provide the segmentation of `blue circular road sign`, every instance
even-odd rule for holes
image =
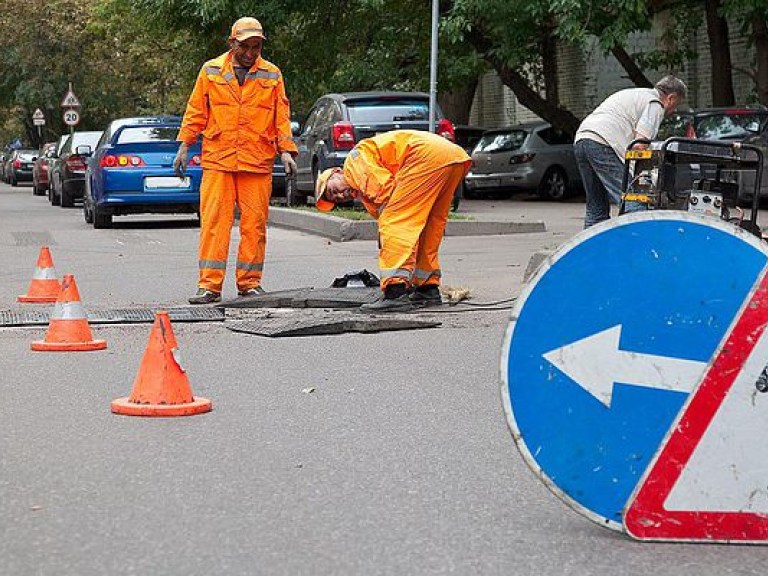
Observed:
[[[509,427],[525,461],[552,491],[578,512],[609,528],[622,530],[622,510],[686,399],[698,383],[714,353],[768,261],[768,250],[762,241],[735,226],[716,219],[669,211],[626,215],[591,228],[577,235],[541,266],[518,299],[506,335],[501,361],[502,396]]]

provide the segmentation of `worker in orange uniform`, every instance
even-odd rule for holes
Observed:
[[[360,307],[367,312],[406,311],[414,306],[436,305],[441,303],[439,288],[441,275],[438,255],[454,193],[469,169],[471,160],[463,149],[440,136],[426,132],[407,130],[396,130],[363,140],[350,151],[341,168],[330,168],[320,174],[315,189],[316,207],[322,211],[329,211],[337,204],[358,197],[371,215],[379,221],[379,260],[382,294],[378,300]]]
[[[240,238],[236,266],[236,282],[239,296],[263,293],[261,281],[266,249],[266,229],[275,155],[279,152],[287,175],[295,174],[297,149],[292,139],[289,105],[281,72],[275,65],[260,56],[265,37],[261,24],[255,18],[245,17],[234,22],[229,39],[230,50],[202,66],[188,103],[178,138],[181,143],[173,165],[180,176],[187,164],[188,148],[202,134],[203,139],[201,164],[203,169],[200,197],[199,281],[197,293],[188,300],[192,304],[204,304],[220,301],[226,267],[235,204],[240,208]]]

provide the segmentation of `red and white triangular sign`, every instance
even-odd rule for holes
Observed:
[[[768,276],[765,271],[736,318],[698,387],[694,390],[629,501],[624,516],[624,526],[631,536],[644,540],[726,542],[768,542],[768,391],[768,373],[763,375],[768,359]]]

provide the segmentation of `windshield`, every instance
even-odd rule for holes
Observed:
[[[733,114],[725,113],[721,114],[709,115],[698,118],[695,123],[696,138],[707,139],[718,139],[741,138],[758,131],[760,127],[762,116],[757,113]]]
[[[484,134],[473,151],[480,152],[490,153],[511,151],[520,148],[528,135],[527,131],[521,130],[515,130],[508,132],[497,132]]]
[[[116,144],[139,143],[158,141],[175,141],[179,131],[179,126],[143,126],[139,127],[127,127],[120,131]]]
[[[429,121],[429,105],[427,100],[405,99],[368,99],[356,101],[345,101],[351,123],[387,123],[399,121]]]

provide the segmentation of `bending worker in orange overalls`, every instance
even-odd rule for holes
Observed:
[[[193,305],[220,301],[236,204],[240,210],[240,237],[236,266],[237,293],[242,296],[263,293],[261,281],[266,248],[266,227],[272,183],[272,171],[276,152],[280,152],[286,175],[295,174],[296,167],[293,157],[298,153],[291,133],[289,105],[280,69],[260,56],[265,35],[258,20],[246,17],[235,21],[229,39],[230,51],[203,64],[188,102],[178,139],[181,143],[173,165],[180,176],[187,164],[188,146],[196,141],[201,132],[203,137],[201,161],[203,172],[200,194],[199,280],[197,293],[188,300]]]
[[[404,311],[416,306],[441,304],[439,288],[441,275],[438,255],[454,193],[469,169],[471,160],[463,149],[440,136],[426,132],[406,130],[397,130],[363,140],[350,151],[341,168],[327,169],[319,176],[316,187],[316,207],[323,211],[330,211],[335,204],[359,197],[368,212],[378,220],[379,234],[379,263],[383,295],[377,301],[360,307],[366,312]]]

